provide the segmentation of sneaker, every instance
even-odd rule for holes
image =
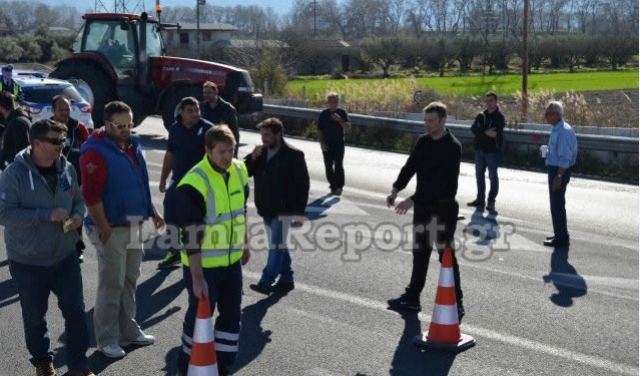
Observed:
[[[105,356],[109,358],[120,358],[125,357],[126,353],[122,348],[122,347],[116,344],[111,344],[100,349],[100,350],[104,355]]]
[[[250,284],[250,289],[262,294],[268,295],[272,292],[272,288],[269,286],[264,285],[259,283],[255,284]]]
[[[63,376],[97,376],[88,368],[83,368],[79,369],[71,370],[64,374]]]
[[[123,346],[135,345],[138,346],[145,346],[154,344],[155,340],[155,336],[142,333],[141,335],[140,335],[135,339],[131,341],[126,341],[121,344]]]
[[[53,362],[51,361],[45,361],[47,362],[42,362],[38,363],[35,365],[36,369],[36,376],[56,376],[57,374],[53,366]]]
[[[293,282],[280,282],[279,280],[279,282],[272,286],[271,289],[272,291],[277,292],[283,293],[287,293],[295,289],[295,286]]]
[[[472,207],[484,207],[484,200],[475,199],[474,201],[467,203],[467,206]]]
[[[407,294],[402,294],[399,298],[391,299],[387,301],[389,308],[396,310],[402,310],[421,311],[421,306],[418,299],[414,299],[407,296]]]
[[[343,190],[342,188],[338,188],[332,191],[333,195],[340,196],[342,195]]]
[[[170,268],[175,265],[179,263],[181,259],[180,252],[178,251],[173,250],[169,250],[166,255],[165,257],[157,266],[158,269],[165,269]]]

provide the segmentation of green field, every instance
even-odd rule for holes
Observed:
[[[521,89],[521,75],[496,75],[494,76],[470,76],[430,77],[418,78],[413,81],[407,78],[335,80],[331,79],[300,79],[290,81],[286,87],[287,94],[298,96],[303,95],[308,98],[315,98],[322,97],[327,91],[334,90],[340,92],[347,92],[364,87],[374,88],[381,84],[389,84],[397,88],[408,89],[417,85],[421,89],[432,89],[441,94],[450,94],[470,96],[477,96],[491,90],[503,95],[509,95]],[[572,91],[601,91],[623,89],[637,89],[639,81],[638,71],[619,71],[615,72],[598,72],[529,74],[529,92],[544,91],[563,92]]]

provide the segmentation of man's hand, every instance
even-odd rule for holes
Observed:
[[[412,208],[414,204],[413,200],[411,198],[407,198],[397,205],[395,209],[396,213],[401,215],[406,214],[408,210]]]
[[[161,193],[165,193],[166,191],[166,179],[161,179],[159,183],[159,190]]]
[[[103,229],[100,229],[99,232],[99,238],[101,242],[105,245],[106,245],[111,236],[112,230],[112,228],[111,227],[107,227]]]
[[[387,196],[386,201],[387,207],[393,207],[395,204],[395,200],[397,197],[397,190],[394,188],[391,193]]]
[[[343,119],[342,118],[338,113],[334,112],[331,115],[331,119],[334,121],[338,122],[342,124]]]
[[[492,138],[496,138],[497,136],[497,130],[495,128],[491,128],[486,130],[485,131],[484,133],[487,137]]]
[[[262,155],[264,148],[263,144],[255,147],[251,154],[251,158],[253,162],[254,161],[258,159]]]
[[[81,216],[77,214],[74,214],[71,218],[73,221],[71,225],[70,230],[75,230],[81,227],[83,223],[83,220]]]
[[[249,247],[247,246],[245,246],[241,260],[241,264],[244,265],[246,265],[249,261],[251,256]]]
[[[199,278],[192,277],[192,286],[193,292],[196,298],[199,299],[209,299],[209,291],[207,283],[204,277],[197,277]]]
[[[69,213],[66,209],[62,208],[56,208],[51,211],[50,217],[50,221],[55,222],[62,222],[66,221],[69,217]]]
[[[165,225],[165,221],[164,221],[163,217],[156,213],[153,217],[153,221],[155,229],[157,230],[161,228]]]
[[[552,184],[552,191],[555,192],[561,190],[562,186],[562,177],[556,176],[553,181]]]

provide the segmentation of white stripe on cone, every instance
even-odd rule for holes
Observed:
[[[205,319],[197,318],[196,321],[194,333],[193,342],[198,343],[207,343],[214,342],[214,332],[212,323],[210,318]]]
[[[436,304],[433,311],[432,322],[443,325],[455,325],[459,323],[458,318],[457,305],[442,305]]]
[[[438,286],[441,287],[455,287],[455,282],[454,278],[453,269],[451,268],[441,268],[441,272],[440,274]]]
[[[188,376],[219,376],[218,369],[217,365],[216,364],[208,366],[195,366],[190,364],[188,370]]]

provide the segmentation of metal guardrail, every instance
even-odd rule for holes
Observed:
[[[639,138],[615,136],[577,134],[579,150],[588,150],[614,152],[638,154]],[[423,121],[418,121],[371,116],[359,114],[349,114],[350,122],[357,126],[390,128],[404,133],[421,134],[425,132]],[[506,128],[504,137],[506,143],[541,145],[547,144],[550,131],[524,130]],[[270,115],[311,120],[317,120],[322,109],[292,107],[276,105],[264,104],[263,112]],[[446,124],[461,142],[473,142],[473,135],[469,126],[460,124]]]

